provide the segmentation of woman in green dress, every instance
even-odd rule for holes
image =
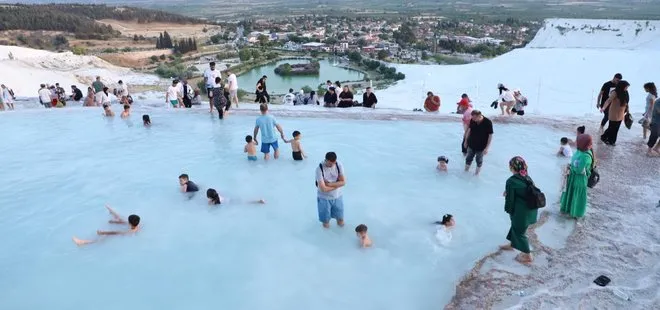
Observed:
[[[521,252],[516,258],[517,261],[524,264],[531,264],[533,259],[526,234],[529,225],[536,223],[537,219],[537,209],[529,208],[526,196],[529,183],[533,183],[527,172],[527,165],[525,161],[522,157],[516,156],[509,161],[510,169],[513,175],[506,180],[506,189],[504,193],[505,199],[505,212],[510,215],[511,225],[506,239],[511,242],[499,247],[504,250],[511,250],[515,249]]]
[[[576,138],[577,151],[573,156],[569,165],[569,170],[565,188],[561,197],[561,213],[566,214],[574,218],[580,218],[584,216],[586,212],[587,202],[587,186],[589,177],[592,171],[592,164],[594,160],[592,149],[592,139],[590,135],[582,134]]]

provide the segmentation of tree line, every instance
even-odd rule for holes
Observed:
[[[180,39],[177,41],[173,40],[167,31],[161,33],[157,39],[156,46],[157,49],[172,49],[176,53],[184,54],[198,49],[197,44],[195,38]]]
[[[98,39],[103,40],[118,36],[120,33],[116,31],[110,26],[97,23],[92,19],[67,12],[55,10],[46,10],[42,9],[38,6],[13,5],[0,7],[0,31],[9,30],[33,30],[62,31],[72,33],[78,38],[83,39]]]
[[[171,13],[155,10],[123,6],[119,7],[115,6],[109,6],[102,4],[54,4],[34,5],[21,5],[28,7],[33,7],[38,10],[47,11],[55,11],[67,13],[96,20],[103,19],[111,19],[125,21],[136,21],[139,23],[161,22],[183,24],[201,24],[206,22],[199,19]]]

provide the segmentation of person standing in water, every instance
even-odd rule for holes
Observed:
[[[94,93],[96,94],[102,91],[105,86],[101,81],[101,77],[99,76],[97,76],[95,81],[92,84],[93,90],[94,88]]]
[[[526,162],[522,157],[516,156],[509,161],[509,168],[513,175],[507,179],[504,193],[505,199],[505,212],[509,215],[511,223],[509,231],[506,238],[510,242],[499,247],[503,250],[511,250],[515,249],[521,252],[515,259],[522,264],[531,264],[533,260],[528,240],[526,233],[529,226],[537,222],[538,211],[528,205],[527,194],[529,185],[534,183],[528,175]]]
[[[325,160],[319,164],[316,170],[317,200],[318,219],[322,224],[324,228],[330,228],[330,220],[334,218],[340,227],[344,227],[344,210],[343,199],[341,189],[346,184],[345,171],[342,165],[338,162],[336,153],[332,152],[328,152],[325,156]]]
[[[626,81],[622,80],[617,83],[614,91],[610,95],[610,96],[601,109],[601,111],[608,110],[609,122],[608,127],[600,138],[605,144],[613,146],[616,144],[620,127],[625,117],[626,112],[628,111],[629,97],[628,88],[630,84]]]
[[[283,140],[285,140],[283,130],[279,123],[277,121],[272,115],[268,114],[268,104],[261,104],[260,107],[261,116],[257,118],[253,134],[253,138],[256,146],[259,143],[256,137],[261,129],[261,141],[262,139],[261,151],[264,155],[264,160],[269,160],[270,156],[270,148],[272,147],[274,151],[274,158],[279,159],[279,154],[278,139],[275,135],[273,129],[276,128]]]
[[[568,215],[573,218],[581,218],[586,214],[587,202],[588,180],[591,174],[594,160],[592,149],[592,139],[590,135],[582,134],[576,138],[577,151],[573,155],[570,162],[566,185],[562,193],[560,203],[560,213]]]
[[[492,122],[488,118],[484,117],[479,110],[473,110],[471,113],[471,119],[469,127],[465,133],[463,147],[467,149],[465,172],[469,171],[472,161],[476,158],[477,167],[474,175],[479,175],[483,162],[483,156],[488,154],[489,148],[492,140],[493,130]]]
[[[601,109],[605,104],[609,98],[610,94],[615,88],[618,83],[622,80],[622,74],[616,73],[611,81],[606,82],[602,85],[597,101],[597,108],[600,109],[603,114],[603,118],[601,122],[600,129],[601,134],[604,129],[605,124],[609,121],[609,111],[606,109]]]
[[[646,103],[644,112],[643,117],[641,121],[641,124],[643,128],[643,139],[647,139],[647,133],[649,133],[651,120],[653,113],[654,102],[658,97],[656,85],[652,82],[644,83],[644,89],[647,93],[647,96],[645,102]]]
[[[236,105],[236,108],[238,108],[239,99],[238,98],[238,88],[239,88],[237,80],[237,76],[230,70],[227,71],[228,76],[227,80],[229,93],[229,105],[234,104]]]

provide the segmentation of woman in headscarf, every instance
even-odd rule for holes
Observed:
[[[586,134],[578,135],[576,142],[577,150],[571,159],[566,185],[561,197],[561,207],[560,211],[564,214],[568,214],[570,217],[577,218],[583,217],[586,213],[587,199],[587,186],[589,177],[592,172],[592,164],[594,160],[592,148],[592,137]]]
[[[515,249],[521,252],[515,259],[522,264],[530,264],[533,260],[526,233],[529,225],[536,223],[537,219],[537,210],[529,207],[526,197],[529,183],[534,183],[528,175],[527,165],[524,159],[517,155],[510,160],[509,167],[513,175],[506,180],[506,189],[504,193],[505,199],[505,212],[508,213],[511,221],[510,229],[506,237],[510,242],[499,247],[504,250],[511,250]]]
[[[606,144],[614,146],[617,140],[619,130],[622,123],[628,110],[629,97],[628,88],[631,85],[626,81],[622,80],[617,83],[615,90],[610,95],[610,96],[601,109],[601,111],[608,110],[609,116],[609,125],[601,137],[601,140]]]

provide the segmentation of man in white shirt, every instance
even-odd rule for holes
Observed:
[[[236,107],[238,107],[238,98],[237,93],[238,89],[237,78],[235,74],[230,70],[228,72],[229,75],[227,80],[229,93],[230,104],[230,106],[232,102],[235,103]]]
[[[173,106],[172,107],[176,108],[180,106],[181,92],[179,91],[178,82],[177,80],[174,80],[171,86],[169,86],[166,92],[166,103],[167,103]]]
[[[212,91],[215,86],[215,81],[217,77],[221,77],[221,73],[220,71],[216,69],[216,65],[214,61],[209,63],[209,67],[204,73],[204,80],[206,85],[207,91],[207,95],[209,99],[210,113],[214,112],[213,111],[212,95]]]
[[[284,96],[283,99],[283,104],[286,105],[293,105],[295,100],[296,96],[293,92],[293,89],[289,89],[289,93]]]
[[[128,97],[129,93],[128,92],[128,88],[126,84],[121,80],[118,81],[119,87],[117,90],[117,96],[120,100],[120,103],[124,104],[128,104]]]
[[[41,104],[45,106],[47,108],[51,108],[51,92],[48,88],[47,89],[45,84],[40,84],[41,87],[38,93]]]

